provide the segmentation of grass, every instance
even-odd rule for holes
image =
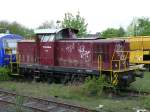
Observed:
[[[16,112],[23,112],[23,104],[24,100],[22,96],[16,96],[15,100],[16,106],[15,108]]]
[[[133,83],[132,84],[130,87],[132,89],[138,90],[141,91],[145,91],[150,92],[150,72],[145,72],[144,77],[143,79],[139,78],[137,78],[137,80]]]
[[[120,98],[116,99],[111,97],[98,97],[94,96],[92,97],[84,96],[80,91],[80,87],[72,86],[68,86],[52,84],[52,85],[40,83],[23,83],[7,81],[8,82],[4,82],[0,83],[0,87],[3,88],[9,89],[17,92],[22,94],[30,95],[38,97],[47,97],[47,98],[52,96],[56,96],[63,99],[68,102],[74,102],[72,103],[83,105],[90,108],[95,109],[99,104],[104,105],[104,110],[106,110],[113,111],[113,110],[117,111],[122,110],[122,112],[129,111],[133,111],[132,108],[141,107],[142,107],[141,104],[140,99],[132,99]],[[144,103],[143,105],[145,105],[145,103],[146,102],[141,102]]]
[[[148,96],[137,98],[122,97],[118,98],[111,97],[111,95],[107,96],[85,96],[81,90],[81,86],[66,85],[56,84],[39,83],[31,82],[33,83],[21,82],[23,83],[19,82],[5,81],[4,82],[0,82],[0,88],[3,88],[11,90],[22,94],[35,96],[38,97],[43,97],[48,98],[52,96],[62,99],[65,101],[70,103],[82,105],[89,108],[95,109],[100,105],[104,105],[103,110],[106,111],[112,112],[116,111],[123,112],[132,112],[134,111],[133,108],[145,108],[150,109],[150,96]],[[150,73],[146,72],[145,75],[146,76],[142,79],[137,79],[137,81],[132,84],[131,87],[132,89],[136,89],[138,90],[142,88],[143,90],[150,91],[150,86],[149,88],[150,80]]]

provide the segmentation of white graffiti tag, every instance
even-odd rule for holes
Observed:
[[[66,49],[70,54],[73,50],[74,48],[75,50],[75,47],[74,43],[66,47]]]
[[[90,60],[90,54],[89,56],[90,52],[90,51],[85,50],[85,46],[80,46],[78,50],[80,54],[80,58],[83,59],[84,59],[85,62],[89,62]]]
[[[123,45],[119,44],[116,44],[115,47],[115,51],[120,60],[126,59],[125,58],[125,54],[121,51],[124,51],[124,49]]]

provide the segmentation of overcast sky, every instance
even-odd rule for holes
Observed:
[[[150,17],[150,0],[0,0],[0,20],[6,20],[12,22],[12,21],[16,21],[30,28],[35,28],[41,24],[43,22],[47,20],[56,20],[54,21],[60,20],[64,17],[64,13],[69,12],[76,14],[79,10],[81,14],[81,16],[83,16],[88,24],[88,31],[91,31],[92,33],[101,31],[109,27],[112,27],[117,28],[121,26],[125,27],[130,23],[134,16],[135,17],[142,17],[142,16],[146,17]]]

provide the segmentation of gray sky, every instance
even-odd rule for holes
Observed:
[[[80,10],[81,16],[85,17],[87,24],[88,22],[88,31],[90,31],[93,33],[101,31],[109,27],[112,27],[117,28],[121,26],[125,27],[130,23],[134,16],[135,17],[142,17],[142,16],[146,17],[150,17],[150,0],[0,0],[0,20],[16,21],[30,28],[35,28],[41,24],[43,22],[47,20],[56,20],[54,21],[60,20],[64,17],[64,13],[69,12],[76,14],[78,10],[79,12]]]

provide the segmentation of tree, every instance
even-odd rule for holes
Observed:
[[[108,28],[102,32],[101,31],[101,36],[104,38],[119,37],[123,37],[125,34],[125,30],[121,27],[118,29],[112,28]]]
[[[145,36],[150,35],[150,19],[148,18],[143,17],[141,18],[134,18],[132,22],[130,24],[127,29],[127,35],[130,36]]]
[[[8,21],[0,21],[0,33],[6,33],[4,32],[8,29],[9,23]]]
[[[20,24],[16,22],[14,22],[9,25],[10,33],[13,33],[21,35],[27,38],[32,36],[33,34],[33,30],[27,28]]]
[[[52,28],[56,28],[56,26],[54,22],[55,21],[46,21],[42,23],[38,28],[39,29],[43,29]]]
[[[16,22],[13,22],[11,23],[7,21],[0,21],[0,27],[1,29],[5,29],[9,30],[9,32],[14,34],[18,34],[22,36],[28,38],[26,37],[30,37],[33,35],[33,31],[34,30],[27,28],[24,26]],[[5,33],[5,32],[1,30],[0,34],[1,33]]]
[[[80,37],[84,37],[87,33],[87,25],[89,24],[85,23],[85,19],[84,18],[80,16],[80,12],[78,12],[75,16],[70,13],[65,13],[65,16],[62,22],[62,27],[65,28],[73,28],[79,30],[79,33],[77,35]]]
[[[121,26],[118,30],[118,37],[122,37],[125,36],[125,31]]]

